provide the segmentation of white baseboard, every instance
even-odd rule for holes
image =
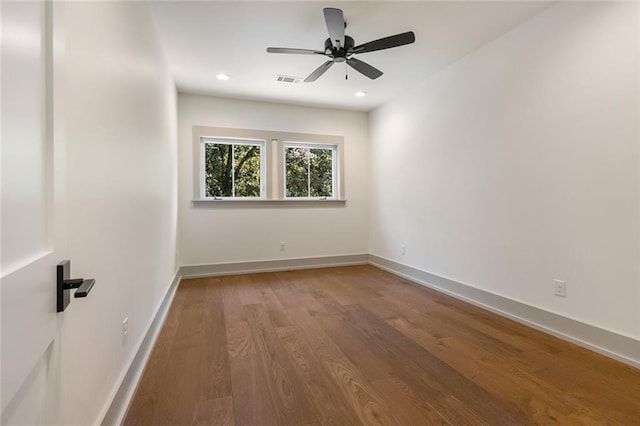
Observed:
[[[241,262],[215,264],[182,266],[179,270],[179,275],[183,278],[188,278],[206,276],[214,276],[279,271],[318,268],[357,265],[367,264],[369,261],[369,254],[353,254],[349,255],[345,255],[305,258],[286,259],[261,261]]]
[[[147,330],[138,344],[138,348],[133,354],[129,361],[129,366],[122,375],[112,395],[111,400],[102,414],[100,424],[105,426],[120,425],[123,420],[130,402],[148,359],[157,337],[161,329],[181,278],[180,274],[178,269],[175,274],[164,296],[158,306],[154,315],[147,326]]]
[[[412,267],[375,255],[369,255],[369,264],[410,280],[416,283],[446,294],[557,337],[576,344],[634,367],[640,368],[640,341],[636,339],[603,329],[501,296]]]

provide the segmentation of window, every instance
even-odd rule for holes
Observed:
[[[315,203],[330,206],[345,203],[344,174],[344,140],[343,136],[247,129],[199,126],[193,125],[193,206],[232,206],[246,208],[269,205],[288,206]]]
[[[303,143],[286,143],[284,145],[284,192],[286,198],[334,198],[335,194],[337,150],[335,146],[331,146]]]
[[[201,175],[201,187],[203,191],[202,198],[262,198],[264,194],[264,182],[265,178],[264,161],[265,142],[260,140],[225,139],[217,138],[202,138],[201,139]]]

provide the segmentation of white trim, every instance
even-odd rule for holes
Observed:
[[[217,276],[250,273],[268,272],[292,270],[320,268],[368,264],[369,258],[369,254],[352,254],[346,255],[286,259],[280,259],[261,261],[237,262],[215,264],[189,265],[180,267],[179,272],[182,278],[190,278],[208,276]]]
[[[244,137],[230,137],[208,136],[200,136],[200,143],[217,143],[221,144],[242,145],[252,146],[260,144],[267,142],[265,139]]]
[[[260,207],[323,207],[337,206],[340,207],[345,205],[348,200],[329,198],[299,198],[277,199],[263,199],[249,198],[239,199],[222,198],[218,199],[200,199],[192,200],[192,205],[197,208],[236,208],[249,207],[253,208]]]
[[[495,294],[382,257],[369,254],[369,264],[424,286],[464,301],[531,327],[564,340],[622,362],[636,368],[640,368],[640,341],[634,338],[579,321]]]
[[[163,324],[172,302],[181,278],[178,268],[163,298],[159,302],[154,315],[150,320],[146,328],[146,332],[141,337],[137,346],[137,350],[133,352],[127,363],[127,368],[124,369],[111,392],[108,402],[103,408],[98,418],[101,425],[120,425],[124,419],[134,393]]]

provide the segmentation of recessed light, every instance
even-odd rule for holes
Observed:
[[[355,93],[354,96],[358,97],[362,97],[366,96],[367,93],[364,91],[359,91]]]
[[[216,76],[217,79],[225,81],[230,79],[229,75],[222,73],[218,73]]]

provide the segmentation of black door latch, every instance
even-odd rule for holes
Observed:
[[[95,279],[70,279],[70,260],[64,260],[57,265],[57,312],[63,312],[70,302],[70,293],[72,289],[77,289],[74,295],[75,298],[86,297],[93,287],[95,283]]]

